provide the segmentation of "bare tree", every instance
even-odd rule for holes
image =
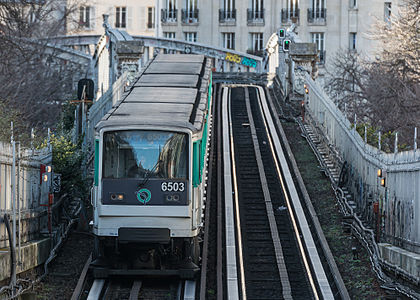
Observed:
[[[53,0],[38,1],[34,0],[16,0],[14,1],[0,1],[0,87],[1,91],[0,102],[8,110],[1,110],[2,117],[9,112],[13,112],[15,121],[24,130],[30,127],[36,127],[40,129],[52,126],[56,121],[60,113],[62,102],[72,94],[72,79],[76,66],[63,60],[58,59],[55,50],[49,46],[49,38],[65,33],[68,17],[77,6],[68,6],[67,1]]]
[[[389,22],[378,23],[376,32],[373,36],[383,43],[383,49],[374,60],[370,60],[352,51],[339,51],[336,55],[331,72],[329,73],[326,86],[329,93],[336,102],[340,109],[348,113],[348,118],[357,113],[359,120],[363,120],[384,132],[399,132],[401,143],[412,144],[413,128],[420,125],[420,100],[418,96],[420,66],[420,0],[406,0],[401,7],[400,14]]]

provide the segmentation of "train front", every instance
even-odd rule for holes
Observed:
[[[144,275],[165,272],[169,275],[177,275],[175,270],[185,269],[196,272],[198,268],[196,264],[199,254],[197,237],[197,227],[194,217],[194,201],[192,201],[191,170],[191,133],[187,131],[154,130],[134,129],[115,130],[104,128],[100,132],[96,147],[97,152],[94,194],[93,200],[94,214],[95,253],[96,277],[104,277],[114,274],[118,275],[126,270],[131,274]]]

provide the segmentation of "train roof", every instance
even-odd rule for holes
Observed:
[[[113,126],[130,126],[140,125],[163,126],[182,128],[188,128],[195,132],[202,129],[204,122],[204,116],[207,109],[208,95],[208,86],[210,79],[210,61],[202,55],[170,54],[159,54],[144,69],[131,88],[129,92],[124,94],[122,100],[118,101],[96,126],[96,130]]]

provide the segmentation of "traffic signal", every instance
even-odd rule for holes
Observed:
[[[289,40],[284,40],[283,43],[283,50],[284,52],[288,52],[290,47],[291,41]]]
[[[384,176],[382,179],[381,177],[380,185],[383,187],[387,186],[386,185],[386,179]]]
[[[285,29],[279,29],[279,34],[278,32],[279,38],[285,38],[286,34],[286,33]]]

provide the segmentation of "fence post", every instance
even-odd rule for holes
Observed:
[[[394,149],[394,153],[397,153],[398,151],[398,132],[396,132],[395,138]]]
[[[12,233],[12,241],[13,249],[10,249],[10,251],[14,251],[16,248],[16,202],[15,204],[16,198],[16,147],[14,139],[14,133],[13,122],[11,122],[11,133],[12,155],[12,172],[11,176],[12,176],[11,180],[12,190],[12,210],[13,214]],[[16,284],[16,272],[13,272],[13,275],[11,280],[13,288]]]
[[[354,114],[354,128],[353,129],[355,134],[357,130],[356,126],[357,128],[357,116],[358,115]]]
[[[415,127],[414,130],[414,144],[413,148],[415,152],[417,149],[417,127]]]
[[[19,141],[18,146],[17,161],[18,165],[17,172],[17,200],[18,220],[18,262],[21,263],[21,234],[22,230],[21,225],[21,208],[20,201],[21,197],[20,192],[20,188],[21,168],[21,144]]]
[[[378,150],[381,151],[381,131],[379,131],[378,134]]]
[[[365,124],[364,129],[364,141],[366,145],[367,142],[367,128]]]
[[[31,128],[31,145],[32,157],[34,154],[34,128]]]

